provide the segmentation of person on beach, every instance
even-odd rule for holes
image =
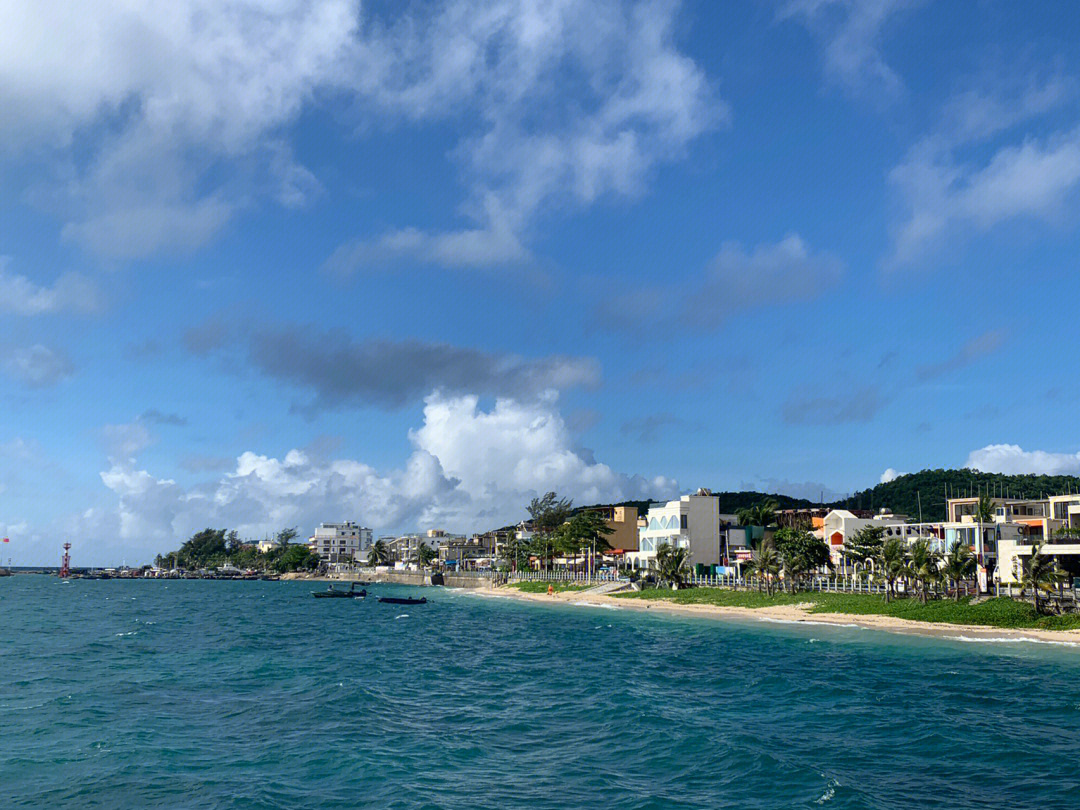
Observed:
[[[554,596],[555,592],[553,585],[549,584],[547,591],[548,595],[550,596]]]

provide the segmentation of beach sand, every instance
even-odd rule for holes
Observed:
[[[649,611],[722,620],[732,618],[779,622],[849,626],[913,635],[980,640],[995,640],[1052,642],[1080,647],[1080,630],[1011,629],[983,626],[921,622],[888,616],[832,613],[812,613],[800,605],[785,605],[760,608],[673,603],[660,600],[621,598],[602,594],[567,591],[552,595],[527,593],[511,587],[501,587],[484,593],[538,603],[592,605],[642,611]]]

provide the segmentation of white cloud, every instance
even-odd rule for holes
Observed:
[[[0,313],[5,313],[30,316],[68,311],[81,312],[93,311],[99,306],[100,297],[96,288],[88,279],[78,273],[67,273],[60,276],[52,286],[40,286],[24,276],[9,272],[10,257],[0,256]]]
[[[311,182],[278,145],[276,130],[291,123],[320,86],[342,86],[346,49],[352,47],[359,20],[356,0],[135,0],[121,4],[16,2],[4,3],[4,25],[0,31],[0,142],[8,156],[40,161],[45,178],[34,196],[53,199],[53,206],[69,219],[64,234],[98,252],[123,257],[143,256],[163,248],[192,248],[206,241],[246,199],[252,183],[244,177],[252,165],[262,184],[278,182],[277,196],[294,205]]]
[[[1003,223],[1020,218],[1052,221],[1059,219],[1080,184],[1080,128],[1059,131],[1040,137],[1029,136],[986,150],[986,142],[1065,103],[1075,95],[1073,83],[1056,77],[1040,82],[1029,79],[1024,85],[1004,91],[970,90],[957,95],[947,103],[939,127],[910,150],[903,161],[890,172],[889,180],[901,198],[903,215],[893,226],[893,248],[885,266],[892,268],[909,264],[955,237],[987,232]]]
[[[820,42],[823,48],[826,75],[854,92],[894,94],[904,87],[901,79],[886,62],[881,52],[882,32],[896,15],[918,4],[918,0],[791,0],[782,6],[778,14],[779,19],[796,19],[804,23]]]
[[[655,164],[678,157],[693,138],[728,115],[699,67],[675,48],[671,31],[679,4],[660,0],[449,0],[427,4],[399,4],[371,12],[357,0],[131,0],[122,4],[9,2],[0,34],[0,158],[35,161],[40,184],[30,196],[66,218],[64,236],[102,254],[124,258],[195,248],[212,238],[238,211],[266,197],[291,207],[305,204],[320,188],[317,177],[294,160],[287,133],[305,108],[326,98],[357,116],[361,126],[440,122],[461,132],[455,153],[469,191],[461,213],[468,226],[439,233],[402,229],[343,248],[335,261],[347,266],[400,255],[451,265],[504,263],[528,256],[523,243],[535,218],[553,205],[587,205],[607,194],[637,195]]]
[[[728,118],[727,106],[715,98],[702,69],[676,49],[671,31],[678,4],[669,2],[588,2],[561,0],[541,4],[501,0],[478,2],[451,1],[422,21],[403,20],[365,41],[365,68],[360,71],[361,91],[376,106],[412,119],[455,117],[466,111],[475,115],[480,128],[460,141],[456,155],[464,166],[469,195],[461,212],[469,224],[460,230],[430,232],[409,228],[349,243],[331,257],[329,268],[340,272],[401,257],[449,266],[507,264],[528,258],[526,243],[535,220],[555,207],[584,207],[606,196],[633,197],[643,192],[649,172],[660,162],[679,157],[694,138]]]
[[[460,532],[501,526],[523,518],[525,504],[536,495],[553,489],[584,503],[671,496],[679,490],[673,479],[623,475],[577,451],[552,393],[530,402],[499,399],[489,412],[480,408],[476,396],[447,397],[434,393],[426,399],[423,425],[408,434],[413,450],[401,468],[382,472],[356,459],[317,459],[303,450],[293,449],[280,459],[248,451],[237,457],[233,470],[219,478],[187,488],[140,468],[133,455],[151,440],[144,426],[139,422],[110,428],[110,467],[100,474],[103,482],[119,499],[115,510],[94,508],[72,518],[69,524],[90,537],[103,538],[101,548],[115,534],[115,548],[138,550],[147,558],[178,543],[190,533],[208,525],[235,528],[244,536],[259,536],[293,524],[305,532],[322,520],[355,518],[378,530],[403,530],[439,527]]]
[[[74,367],[69,358],[63,352],[38,344],[28,347],[11,350],[3,359],[3,365],[8,374],[21,382],[28,388],[45,388],[56,384],[74,373]]]
[[[909,475],[905,472],[899,472],[895,469],[890,467],[883,472],[880,478],[880,483],[884,484],[889,483],[904,475]]]
[[[1041,451],[1025,451],[1020,446],[1011,444],[993,444],[971,452],[965,466],[985,472],[1008,474],[1017,474],[1080,475],[1080,454],[1060,453]]]

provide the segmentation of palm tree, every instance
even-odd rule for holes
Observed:
[[[781,561],[778,553],[771,543],[763,543],[755,553],[755,557],[750,564],[752,572],[758,579],[760,593],[763,582],[770,597],[773,592],[774,581],[781,569]]]
[[[906,573],[907,569],[906,549],[903,541],[899,538],[891,538],[886,541],[881,550],[880,559],[881,567],[886,580],[886,602],[890,602],[895,590],[895,582]]]
[[[1021,580],[1021,587],[1032,590],[1034,606],[1037,613],[1040,612],[1039,591],[1041,589],[1049,591],[1062,577],[1062,572],[1058,569],[1056,559],[1043,553],[1043,542],[1033,546],[1033,554],[1023,565],[1023,570]]]
[[[432,561],[438,557],[438,553],[425,543],[420,543],[416,553],[416,561],[423,567],[427,567]]]
[[[374,543],[369,552],[367,559],[367,564],[371,567],[389,564],[392,555],[386,541],[379,540]]]
[[[655,561],[658,574],[661,580],[670,582],[674,588],[682,582],[683,576],[689,557],[689,548],[673,548],[669,543],[662,543],[657,547]]]
[[[939,554],[930,548],[929,540],[925,538],[920,538],[913,543],[911,547],[909,569],[911,574],[919,583],[920,601],[925,605],[928,600],[928,588],[940,577],[939,560]]]
[[[990,523],[994,521],[994,516],[996,509],[996,504],[993,498],[987,493],[983,493],[979,497],[976,507],[976,517],[979,523]]]
[[[779,505],[775,500],[767,499],[751,507],[738,509],[735,515],[739,525],[751,527],[762,527],[763,530],[777,523],[776,513]]]
[[[976,562],[967,544],[957,539],[952,546],[944,561],[942,572],[948,579],[953,581],[956,587],[955,594],[956,601],[960,601],[960,581],[971,577],[976,567]]]

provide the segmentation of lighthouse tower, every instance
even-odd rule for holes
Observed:
[[[64,553],[62,557],[62,563],[59,574],[60,578],[66,578],[70,576],[70,556],[69,551],[71,547],[71,543],[66,541],[63,545]]]

